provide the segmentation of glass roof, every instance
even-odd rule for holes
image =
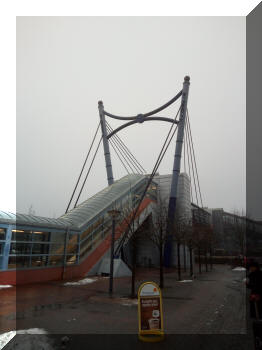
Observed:
[[[124,177],[119,180],[115,181],[115,183],[107,187],[68,212],[57,219],[17,213],[16,214],[8,212],[0,211],[0,223],[23,225],[49,228],[65,229],[68,227],[74,230],[79,231],[101,212],[111,207],[114,202],[122,196],[129,193],[132,188],[144,180],[147,176],[138,174],[132,174]]]
[[[8,212],[0,211],[0,223],[23,225],[42,227],[59,228],[65,229],[69,225],[66,221],[59,219],[42,217],[38,216],[23,214],[16,213],[16,214]]]
[[[120,179],[110,186],[99,192],[92,197],[82,203],[59,218],[81,229],[85,226],[95,217],[100,213],[106,209],[110,208],[114,202],[122,196],[129,193],[132,188],[141,182],[145,179],[145,175],[135,174],[130,174]]]

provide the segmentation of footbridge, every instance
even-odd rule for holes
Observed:
[[[83,277],[89,274],[96,274],[103,260],[109,256],[111,242],[112,220],[108,212],[113,209],[121,209],[122,214],[117,218],[115,244],[116,249],[123,237],[129,230],[129,226],[135,209],[147,184],[147,176],[138,174],[130,174],[115,182],[57,219],[46,218],[28,215],[0,212],[0,233],[3,243],[1,259],[0,284],[19,284],[40,282],[50,280],[69,279]],[[152,186],[147,189],[146,196],[140,204],[134,220],[134,229],[136,230],[152,212],[152,208],[156,201],[156,187]]]
[[[64,214],[56,219],[46,218],[30,215],[0,212],[0,284],[18,284],[83,277],[89,274],[102,273],[101,267],[109,256],[111,244],[111,235],[113,222],[109,212],[113,210],[121,213],[116,220],[116,225],[114,246],[111,250],[114,257],[120,259],[125,247],[136,231],[160,204],[159,190],[161,186],[156,179],[158,175],[158,169],[176,133],[176,139],[174,157],[167,193],[167,212],[165,230],[164,262],[166,267],[170,267],[174,262],[173,256],[175,236],[174,232],[175,222],[181,219],[188,225],[192,221],[191,204],[194,200],[193,193],[195,193],[195,202],[198,207],[203,207],[187,105],[189,92],[190,78],[185,76],[182,89],[170,100],[160,107],[146,113],[140,113],[135,116],[121,116],[112,114],[105,110],[102,100],[98,102],[99,122],[72,194]],[[122,130],[135,124],[140,124],[148,121],[169,122],[170,128],[152,170],[148,173],[117,134]],[[86,185],[90,173],[94,166],[95,160],[101,144],[103,145],[108,186],[93,196],[79,204],[83,189]],[[115,152],[127,175],[118,180],[114,179],[110,150]],[[175,112],[170,112],[172,117],[164,117],[157,114],[180,100],[181,102]],[[179,179],[182,174],[181,181],[187,191],[179,195],[185,202],[180,207],[180,219],[178,215]],[[124,123],[113,130],[105,117],[115,119]],[[99,139],[98,135],[98,129],[102,131]],[[183,166],[183,175],[180,170]]]

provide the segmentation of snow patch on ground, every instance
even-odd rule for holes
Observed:
[[[14,287],[11,285],[0,285],[0,289],[9,288]]]
[[[178,282],[184,283],[193,282],[193,280],[182,280]]]
[[[19,330],[15,333],[20,334],[47,334],[49,333],[45,330],[40,328],[31,328],[29,329],[23,330]]]
[[[0,349],[3,349],[8,342],[16,335],[16,331],[11,331],[9,332],[5,332],[7,333],[0,334]]]
[[[246,268],[242,267],[237,267],[233,269],[231,270],[233,271],[246,271]]]
[[[35,328],[31,328],[33,329],[20,330],[16,331],[12,331],[0,334],[0,350],[4,348],[11,340],[16,334],[31,335],[26,337],[23,337],[23,341],[21,343],[21,338],[16,341],[15,341],[7,348],[10,350],[14,349],[19,350],[33,350],[37,349],[48,350],[52,350],[54,349],[51,345],[49,340],[47,336],[46,337],[47,332],[43,329]],[[39,334],[43,335],[45,336],[38,337]]]
[[[97,279],[86,278],[75,282],[68,282],[64,283],[64,286],[70,286],[85,285],[95,282]]]

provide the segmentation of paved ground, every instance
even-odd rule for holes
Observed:
[[[128,299],[130,292],[130,278],[120,278],[115,280],[113,298],[108,297],[108,278],[98,278],[95,282],[82,286],[65,286],[60,282],[29,286],[18,287],[16,291],[16,306],[15,303],[15,290],[0,290],[0,323],[1,331],[5,332],[15,328],[15,320],[17,329],[39,328],[44,329],[50,334],[58,334],[54,338],[56,344],[60,343],[62,335],[68,334],[70,340],[66,345],[65,349],[84,348],[89,341],[93,348],[98,348],[99,344],[104,346],[111,344],[115,348],[123,342],[127,345],[141,346],[137,339],[137,300]],[[234,271],[228,266],[215,265],[212,271],[197,275],[193,282],[181,283],[176,280],[177,277],[175,271],[165,274],[165,286],[163,294],[164,328],[167,335],[166,340],[161,346],[165,346],[177,344],[178,347],[197,349],[198,344],[204,349],[205,343],[211,350],[219,345],[220,350],[228,342],[232,343],[228,348],[233,349],[235,343],[236,349],[252,349],[252,340],[250,334],[249,323],[247,333],[246,314],[246,294],[244,280],[245,272]],[[158,282],[158,270],[141,270],[138,275],[137,282],[137,288],[144,281],[152,280]],[[109,340],[107,344],[103,342],[101,338]],[[84,334],[75,338],[73,334]],[[143,348],[149,345],[143,343]],[[247,348],[245,342],[249,342]],[[182,277],[188,279],[186,275]]]

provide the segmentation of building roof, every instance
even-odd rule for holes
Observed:
[[[66,221],[59,219],[42,217],[38,216],[23,214],[16,213],[16,214],[8,212],[0,211],[0,223],[18,225],[42,227],[51,228],[64,229],[68,227],[68,223]]]
[[[81,229],[89,222],[94,218],[100,213],[106,209],[111,208],[115,201],[124,195],[128,194],[132,188],[133,188],[144,180],[146,176],[139,174],[130,174],[113,183],[112,185],[107,187],[79,205],[75,208],[66,213],[59,218]]]
[[[112,185],[107,187],[68,212],[57,219],[17,213],[16,214],[8,212],[0,211],[0,223],[3,223],[17,225],[62,229],[68,228],[79,231],[100,213],[106,209],[112,207],[115,201],[120,198],[145,179],[146,175],[134,174],[130,174],[116,181]]]

